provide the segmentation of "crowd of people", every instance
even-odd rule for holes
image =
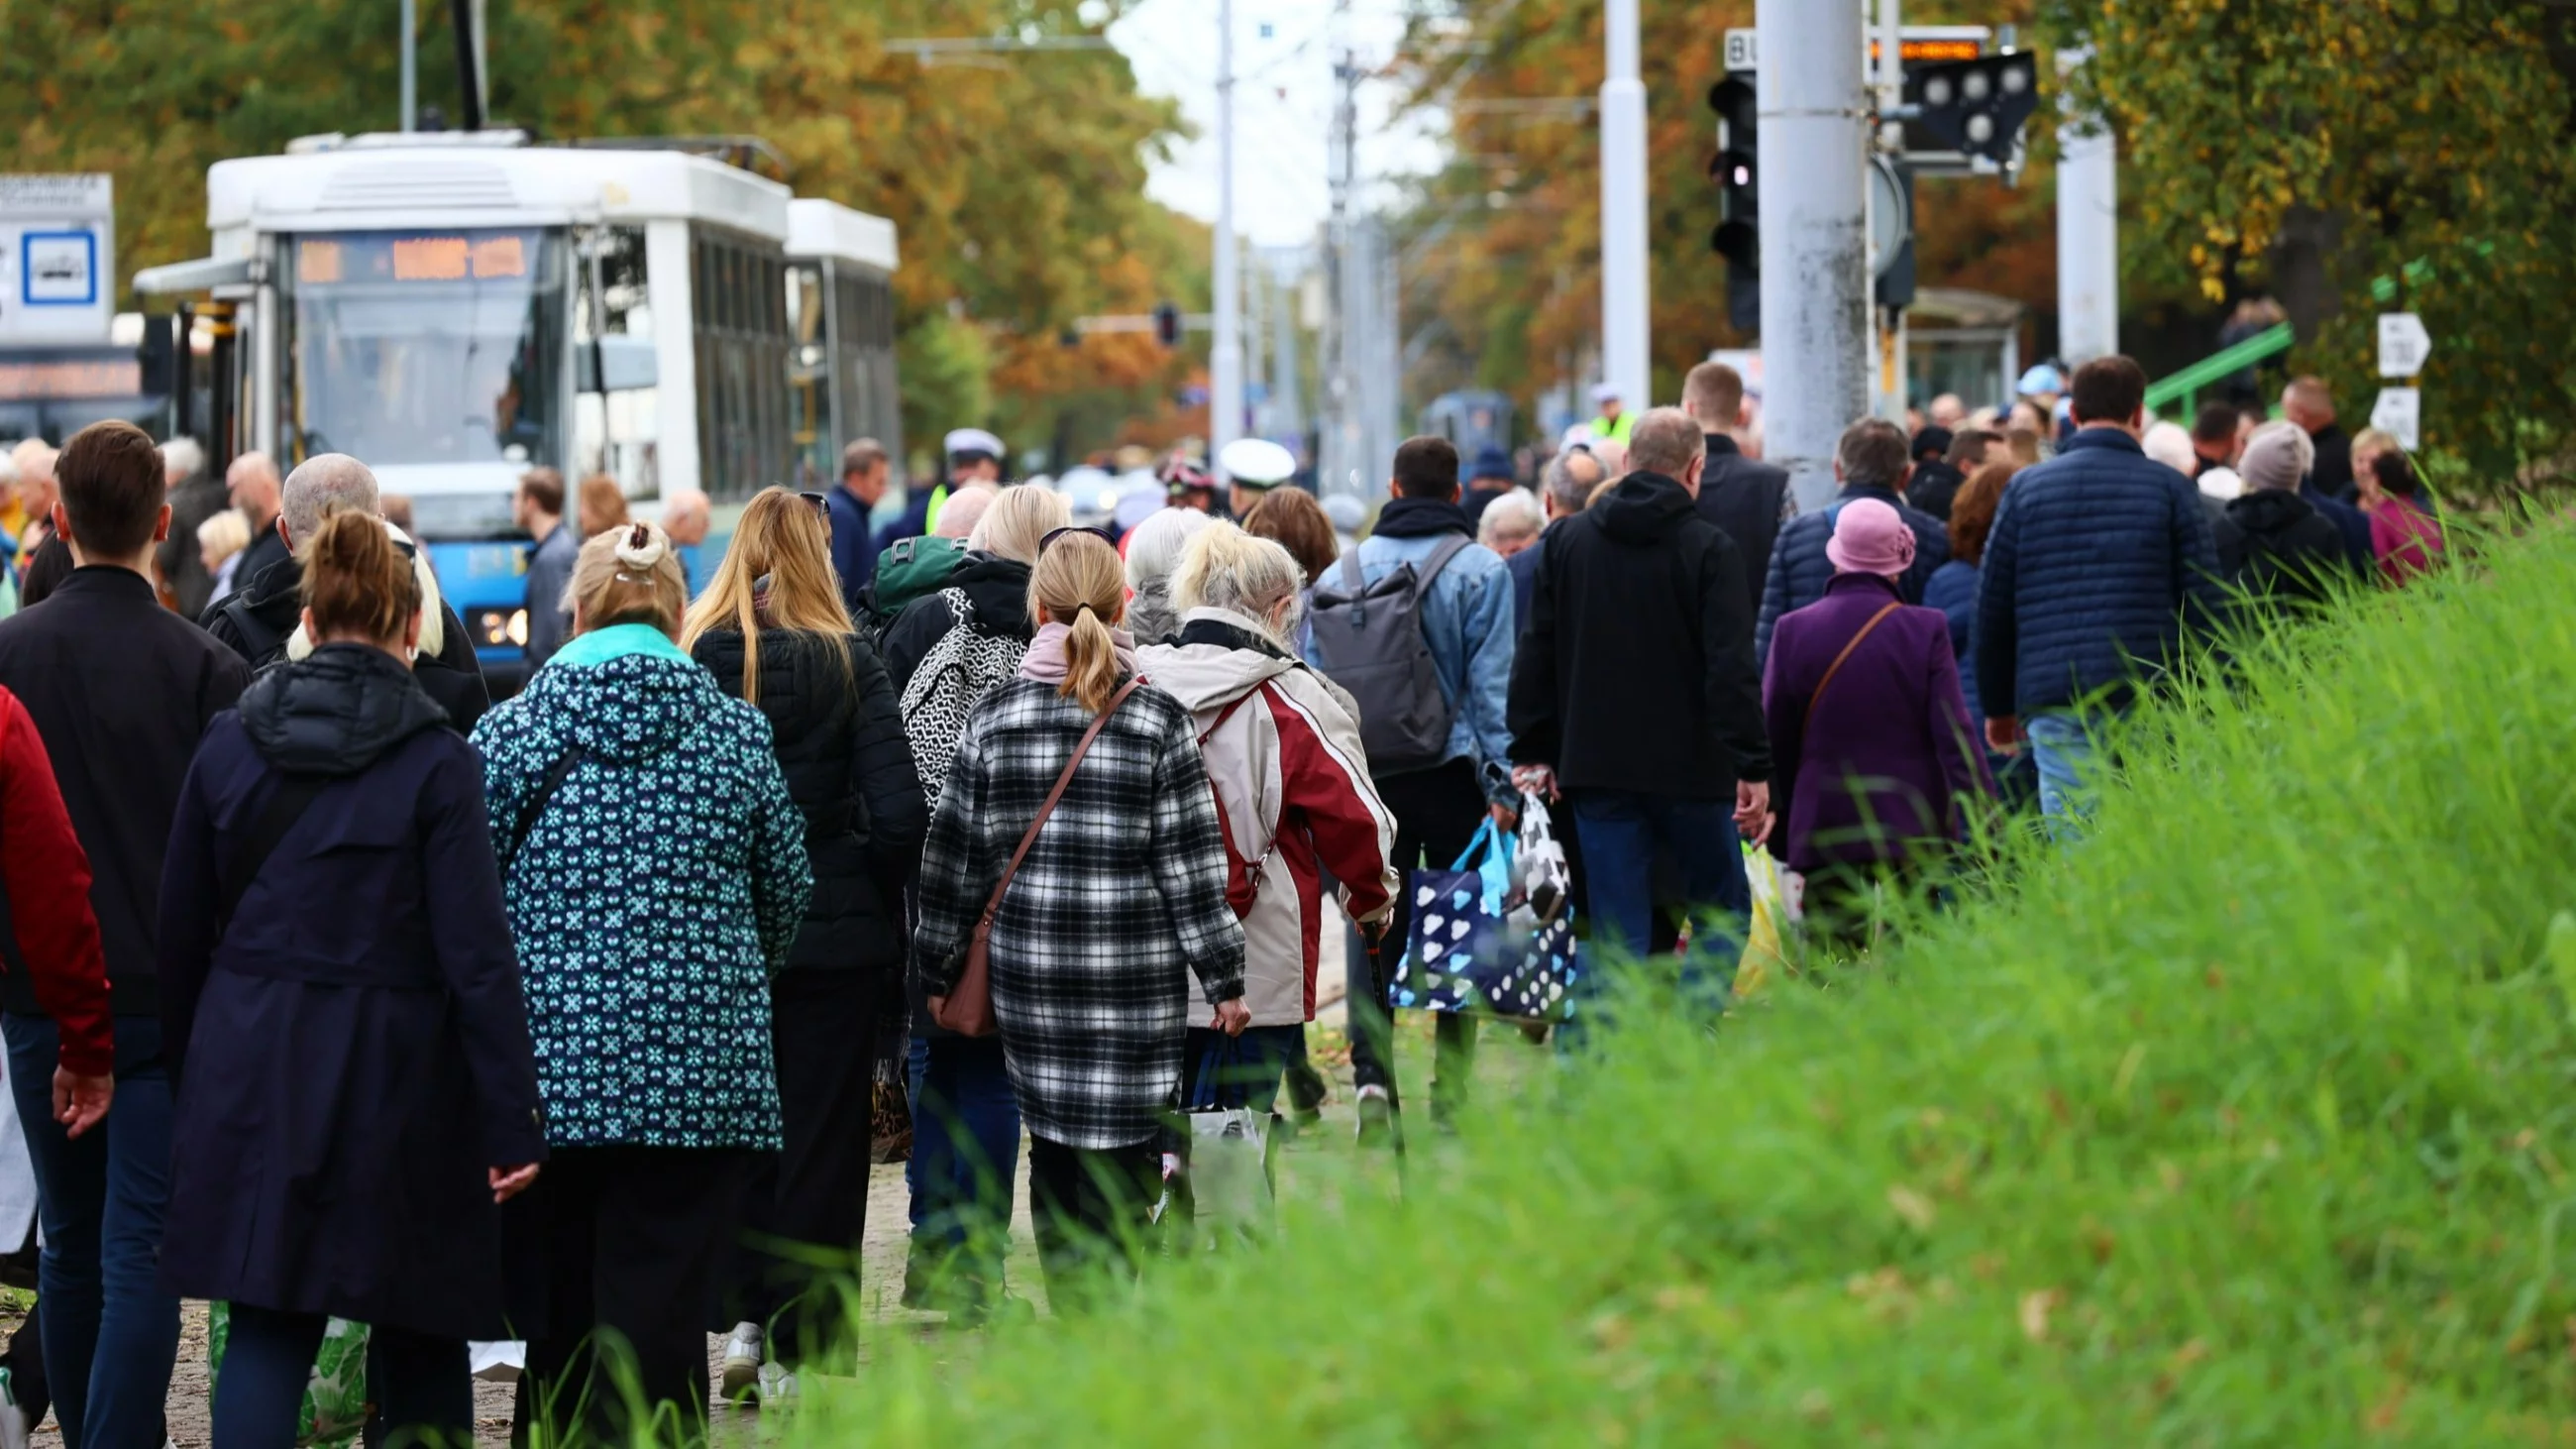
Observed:
[[[709,1331],[725,1333],[721,1393],[781,1405],[851,1352],[845,1299],[865,1223],[880,1041],[898,1041],[914,1129],[904,1301],[973,1324],[1009,1307],[1002,1265],[1023,1137],[1042,1264],[1058,1305],[1137,1264],[1136,1245],[1176,1173],[1166,1123],[1221,1075],[1247,1109],[1312,1111],[1324,1089],[1305,1052],[1326,941],[1346,931],[1356,1132],[1364,1145],[1401,1140],[1390,1004],[1418,872],[1543,800],[1565,816],[1577,912],[1595,952],[1669,957],[1689,1010],[1722,1010],[1750,907],[1747,842],[1799,876],[1816,940],[1868,950],[1888,891],[1923,890],[1986,818],[2028,804],[2070,829],[2101,780],[2104,731],[2205,635],[2244,610],[2304,613],[2440,565],[2443,525],[2405,452],[2375,433],[2342,440],[2319,385],[2294,381],[2277,423],[2206,408],[2176,444],[2147,423],[2137,365],[2105,356],[2065,378],[2066,427],[1941,414],[1916,435],[1865,417],[1838,440],[1832,506],[1800,514],[1783,471],[1760,461],[1743,380],[1720,363],[1692,369],[1679,406],[1612,413],[1518,488],[1508,457],[1465,460],[1438,436],[1400,445],[1372,528],[1354,546],[1265,453],[1225,481],[1197,471],[1125,533],[1075,525],[1063,494],[1002,483],[997,438],[951,433],[946,479],[892,517],[889,450],[858,439],[825,493],[759,492],[703,581],[682,560],[709,525],[702,496],[638,522],[621,495],[538,467],[521,479],[533,673],[498,701],[435,577],[361,459],[240,457],[213,483],[199,454],[113,422],[11,457],[14,540],[37,539],[0,632],[0,1033],[38,1195],[41,1377],[72,1445],[158,1445],[184,1297],[230,1304],[217,1444],[285,1444],[329,1319],[369,1324],[370,1393],[393,1432],[471,1434],[468,1340],[524,1339],[520,1419],[628,1432],[663,1405],[704,1412]],[[1478,1021],[1438,1016],[1428,1120],[1449,1127],[1469,1100]],[[1559,1046],[1579,1054],[1612,1004],[1590,971]]]

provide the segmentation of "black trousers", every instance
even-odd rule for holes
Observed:
[[[1354,1077],[1359,1087],[1382,1086],[1395,1097],[1389,994],[1396,965],[1407,945],[1412,909],[1411,872],[1420,868],[1446,870],[1463,853],[1489,810],[1472,761],[1461,758],[1428,770],[1374,778],[1374,786],[1395,820],[1394,866],[1404,878],[1378,955],[1373,961],[1355,930],[1349,942],[1349,1015]],[[1472,1074],[1477,1028],[1475,1019],[1451,1012],[1436,1015],[1433,1112],[1436,1119],[1464,1104]]]
[[[1133,1276],[1133,1249],[1149,1226],[1148,1213],[1160,1190],[1159,1138],[1108,1150],[1078,1149],[1032,1134],[1030,1150],[1031,1212],[1051,1304],[1059,1311],[1076,1305],[1099,1273]]]
[[[578,1425],[620,1444],[643,1432],[660,1404],[676,1405],[684,1426],[703,1422],[712,1392],[704,1322],[719,1272],[736,1234],[745,1152],[621,1145],[555,1150],[535,1185],[512,1206],[522,1209],[514,1227],[536,1235],[544,1300],[519,1390],[521,1419],[568,1433]]]
[[[314,1361],[328,1325],[325,1314],[282,1312],[236,1302],[231,1305],[228,1344],[211,1417],[215,1438],[229,1449],[292,1449]],[[473,1437],[472,1383],[466,1342],[377,1324],[370,1330],[366,1383],[388,1445],[464,1445]]]
[[[871,1168],[872,1068],[881,983],[874,971],[827,971],[799,968],[783,973],[772,984],[773,1041],[784,1128],[784,1152],[752,1156],[744,1175],[740,1247],[728,1272],[732,1319],[763,1323],[769,1330],[770,1358],[792,1368],[819,1358],[848,1336],[853,1317],[842,1294],[858,1285]]]

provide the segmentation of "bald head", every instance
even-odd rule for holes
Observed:
[[[1689,484],[1688,471],[1705,453],[1705,439],[1701,422],[1679,407],[1661,407],[1648,410],[1635,422],[1628,443],[1627,465],[1631,470],[1657,473]]]
[[[275,464],[266,453],[254,450],[238,455],[227,468],[225,479],[231,503],[252,520],[254,535],[273,526],[279,512],[280,477]]]
[[[331,453],[314,456],[296,467],[283,483],[282,512],[287,541],[292,548],[311,536],[323,518],[332,511],[358,511],[372,516],[379,514],[379,492],[376,478],[366,466],[350,455]]]
[[[2332,424],[2336,415],[2330,390],[2324,379],[2311,375],[2296,377],[2285,388],[2280,401],[2284,417],[2312,433]]]
[[[705,541],[711,526],[710,499],[700,490],[684,488],[672,492],[665,501],[662,519],[662,527],[674,543],[681,546],[697,546]]]
[[[984,484],[974,484],[952,493],[942,508],[934,534],[940,537],[963,540],[971,535],[989,507],[999,495],[995,488]]]

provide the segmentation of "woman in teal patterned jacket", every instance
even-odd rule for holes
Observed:
[[[487,713],[474,732],[531,1018],[552,1159],[538,1185],[512,1204],[513,1310],[530,1341],[524,1406],[591,1404],[590,1429],[621,1443],[635,1430],[608,1401],[624,1399],[606,1372],[594,1385],[588,1347],[595,1330],[614,1330],[630,1344],[644,1404],[673,1403],[692,1418],[706,1405],[705,1313],[734,1228],[738,1182],[748,1154],[780,1150],[780,1118],[771,1043],[769,981],[798,933],[811,884],[802,819],[775,761],[770,728],[758,709],[727,696],[675,643],[687,594],[681,561],[659,528],[638,523],[598,535],[581,547],[570,592],[576,636],[538,671],[524,692]]]

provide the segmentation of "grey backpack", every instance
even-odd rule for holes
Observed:
[[[1356,703],[1368,768],[1376,776],[1437,767],[1447,755],[1452,716],[1423,628],[1424,603],[1434,579],[1470,542],[1453,535],[1417,565],[1402,563],[1373,585],[1367,584],[1355,552],[1344,557],[1337,573],[1315,587],[1310,612],[1313,652],[1322,672],[1348,692]]]

